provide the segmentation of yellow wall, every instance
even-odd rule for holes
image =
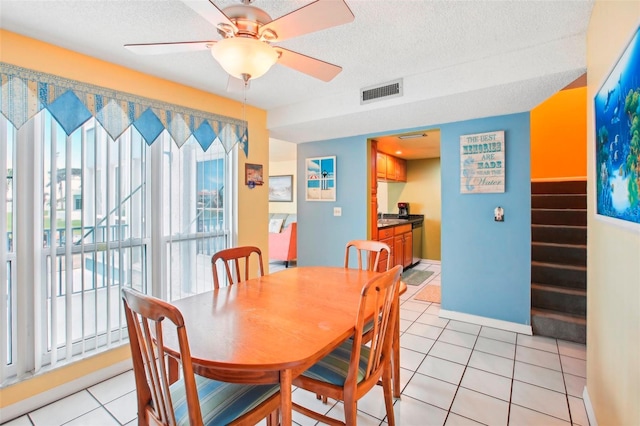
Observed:
[[[412,160],[407,161],[407,183],[388,183],[388,212],[397,213],[397,201],[410,201],[410,214],[424,214],[422,258],[441,261],[441,177],[440,158],[432,158],[432,159]]]
[[[96,85],[234,118],[242,118],[242,104],[186,86],[154,77],[10,32],[0,30],[0,61]],[[249,159],[245,158],[244,153],[239,154],[238,193],[238,245],[257,245],[268,256],[268,186],[264,185],[251,190],[244,184],[244,162],[264,164],[264,173],[268,174],[268,132],[266,128],[266,111],[247,106],[246,113],[250,134]],[[28,397],[53,388],[87,373],[121,361],[129,355],[127,347],[113,350],[92,358],[90,362],[77,363],[0,390],[0,407],[5,407]]]
[[[587,136],[588,216],[587,313],[587,392],[599,425],[640,425],[640,231],[634,231],[595,218],[594,159],[593,147],[595,142],[592,99],[640,23],[640,1],[597,1],[594,6],[588,30],[587,59],[588,90],[587,99]]]
[[[269,202],[269,213],[282,213],[295,214],[297,211],[296,177],[297,173],[296,172],[297,160],[270,162],[269,169],[269,176],[284,175],[293,175],[293,197],[292,202]],[[292,149],[296,149],[294,145]]]
[[[586,175],[586,149],[584,143],[586,136],[586,109],[587,87],[574,88],[576,89],[563,90],[557,93],[532,110],[530,114],[531,138],[531,180],[538,180],[558,178],[579,178],[584,179]]]

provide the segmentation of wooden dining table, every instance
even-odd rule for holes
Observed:
[[[279,383],[281,391],[281,420],[283,425],[292,425],[292,380],[353,335],[362,287],[379,272],[333,267],[311,266],[291,268],[240,283],[172,302],[181,311],[185,321],[194,369],[197,374],[221,381],[252,384]],[[399,323],[398,319],[394,339],[394,394],[399,394]],[[176,335],[165,331],[164,346],[168,352],[179,358],[178,343]],[[403,283],[401,291],[407,290]]]

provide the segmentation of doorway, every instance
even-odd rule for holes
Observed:
[[[397,214],[397,202],[408,202],[410,206],[410,214],[424,215],[422,234],[422,258],[441,261],[441,178],[440,155],[440,128],[434,128],[407,133],[381,136],[370,140],[375,140],[376,151],[404,160],[406,164],[406,181],[382,178],[378,174],[376,195],[377,201],[377,212],[390,215]],[[372,155],[372,162],[376,156]]]

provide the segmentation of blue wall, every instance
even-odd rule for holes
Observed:
[[[523,324],[530,324],[531,209],[530,204],[530,129],[529,112],[432,126],[441,130],[442,216],[442,309]],[[380,135],[374,134],[326,141],[298,144],[298,176],[298,265],[343,265],[345,243],[352,239],[363,239],[367,237],[368,158],[367,153],[367,139]],[[505,130],[506,178],[505,192],[498,194],[460,194],[460,135]],[[305,202],[304,183],[304,158],[337,155],[337,202]],[[501,205],[505,211],[505,222],[493,221],[493,209]],[[333,217],[334,206],[342,207],[342,217]],[[385,132],[391,134],[422,129],[417,128]]]
[[[298,254],[298,265],[314,265],[343,266],[345,245],[348,241],[354,239],[367,239],[367,196],[369,191],[367,175],[368,171],[367,140],[365,136],[327,141],[299,144],[297,151],[297,180]],[[337,189],[335,202],[305,201],[305,158],[332,156],[336,155],[336,183]],[[342,207],[342,216],[333,216],[334,207]]]
[[[531,211],[530,170],[530,136],[529,113],[516,114],[441,125],[442,242],[442,309],[524,324],[530,324]],[[460,194],[460,135],[505,130],[505,192],[496,194]],[[505,222],[494,222],[493,211],[496,206],[504,207]]]

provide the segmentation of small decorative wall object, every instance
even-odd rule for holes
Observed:
[[[269,202],[293,202],[293,175],[279,175],[277,176],[269,176]]]
[[[336,156],[307,158],[305,164],[305,177],[306,185],[305,189],[307,201],[336,201]]]
[[[254,187],[256,185],[263,185],[263,166],[259,164],[255,164],[245,163],[245,184],[250,187]]]
[[[489,193],[505,193],[505,149],[504,130],[492,132],[460,136],[460,194]]]
[[[594,97],[595,135],[595,157],[596,217],[620,225],[628,225],[640,231],[640,78],[640,26]]]

